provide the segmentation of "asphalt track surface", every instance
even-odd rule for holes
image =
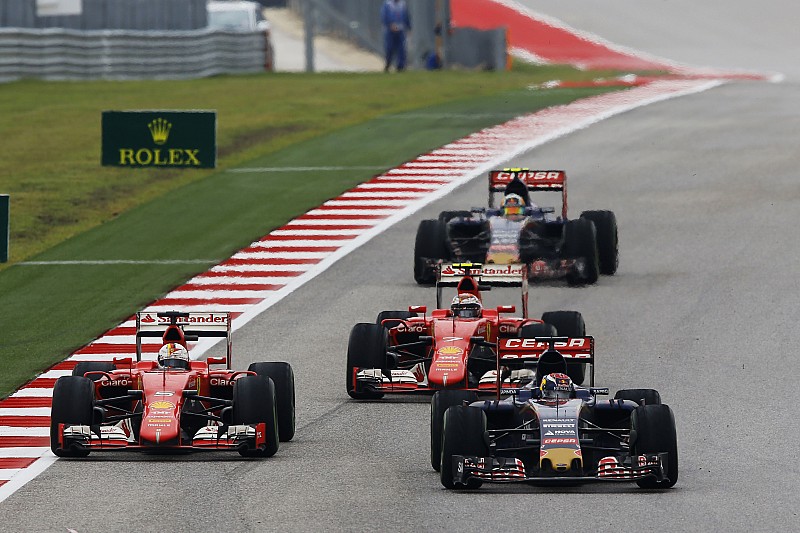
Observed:
[[[570,205],[574,215],[583,209],[614,209],[620,225],[621,259],[619,274],[583,290],[554,284],[533,288],[531,314],[558,309],[580,309],[598,343],[598,383],[611,388],[655,387],[676,412],[681,460],[680,480],[673,490],[652,493],[617,484],[553,490],[524,487],[485,487],[476,493],[444,491],[428,463],[428,402],[423,399],[360,403],[348,399],[343,388],[344,357],[349,329],[356,322],[373,320],[378,311],[419,303],[433,305],[433,292],[412,283],[410,254],[418,221],[443,209],[482,204],[485,200],[484,180],[476,181],[374,239],[244,327],[234,337],[235,368],[244,368],[250,361],[284,359],[295,367],[298,396],[297,438],[267,461],[245,461],[226,453],[184,456],[97,454],[80,461],[61,460],[0,505],[0,529],[11,531],[224,530],[477,530],[524,527],[565,529],[688,531],[704,530],[771,531],[796,528],[800,498],[800,472],[795,461],[800,424],[792,409],[798,365],[796,347],[798,235],[795,228],[800,216],[797,145],[800,114],[797,85],[790,79],[784,84],[739,82],[625,113],[531,151],[512,163],[532,167],[566,168],[570,176]],[[782,49],[779,37],[764,68],[792,73],[794,51]],[[759,64],[731,63],[735,42],[706,66],[759,68]],[[492,293],[494,303],[517,300],[512,290]],[[731,28],[743,23],[734,8],[718,15],[732,17]],[[659,55],[690,62],[666,50]]]

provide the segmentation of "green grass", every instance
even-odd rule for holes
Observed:
[[[0,177],[0,191],[12,194],[12,252],[16,261],[29,256],[40,261],[103,259],[177,259],[197,262],[165,265],[15,265],[0,272],[0,369],[0,396],[6,394],[158,297],[286,221],[378,173],[375,169],[309,173],[285,172],[236,173],[223,171],[229,167],[358,166],[389,168],[464,135],[522,114],[603,91],[595,89],[532,91],[526,85],[570,74],[565,69],[506,73],[410,73],[400,76],[367,75],[291,75],[214,78],[189,82],[55,83],[23,82],[0,87],[0,129],[12,132],[7,148],[0,153],[0,167],[15,170]],[[99,167],[99,121],[102,109],[211,108],[218,109],[220,171],[119,170]]]

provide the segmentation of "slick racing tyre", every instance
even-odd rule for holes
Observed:
[[[84,457],[89,455],[89,450],[72,447],[61,449],[59,442],[59,424],[72,425],[91,426],[93,422],[94,384],[89,378],[80,376],[63,376],[56,381],[53,392],[50,433],[51,450],[57,457]]]
[[[448,390],[437,391],[433,396],[431,402],[431,418],[430,425],[431,447],[431,465],[436,472],[440,470],[441,455],[442,433],[444,415],[449,407],[463,405],[464,402],[471,403],[477,401],[478,397],[476,392],[460,390]]]
[[[348,345],[346,385],[348,394],[355,399],[377,399],[383,397],[383,393],[374,391],[357,389],[354,373],[354,368],[369,369],[380,369],[388,372],[388,364],[386,352],[387,348],[387,330],[378,324],[360,323],[355,325],[351,331]]]
[[[599,210],[597,211],[586,211],[581,213],[580,218],[584,218],[592,221],[595,224],[597,244],[599,257],[599,273],[605,275],[614,275],[618,267],[618,232],[615,214],[611,211],[605,210]]]
[[[291,441],[295,432],[295,388],[293,370],[289,363],[283,362],[259,362],[250,364],[248,370],[254,372],[258,375],[270,378],[273,382],[275,391],[279,438],[281,442]]]
[[[443,224],[447,224],[451,219],[458,218],[465,218],[471,217],[472,214],[471,211],[461,210],[457,210],[455,211],[443,211],[439,214],[438,221]]]
[[[452,406],[445,413],[443,423],[443,431],[440,467],[440,480],[443,486],[448,489],[462,488],[469,489],[478,489],[482,484],[482,480],[472,478],[465,484],[458,484],[454,483],[453,455],[485,457],[489,456],[489,450],[484,438],[487,422],[485,414],[481,408],[462,406]]]
[[[577,337],[584,337],[586,333],[585,323],[580,312],[570,311],[556,311],[552,312],[545,312],[542,316],[543,321],[555,327],[559,336],[564,336],[572,338]],[[580,385],[585,381],[586,363],[574,363],[568,362],[567,366],[568,370],[568,374],[575,384]]]
[[[446,232],[445,225],[438,220],[424,220],[420,223],[416,236],[414,254],[414,278],[418,284],[432,284],[436,282],[436,269],[430,265],[430,261],[443,260],[447,259],[448,255],[446,243]]]
[[[416,317],[418,314],[407,311],[381,311],[376,318],[376,324],[381,325],[384,320],[391,320],[382,325],[387,329],[397,326],[400,322],[400,320],[405,320]]]
[[[245,457],[257,457],[264,458],[273,456],[279,448],[279,432],[277,418],[275,388],[272,380],[264,376],[245,375],[235,380],[233,387],[233,404],[231,420],[232,425],[247,425],[265,423],[266,429],[266,443],[263,448],[249,449],[240,449],[239,454]]]
[[[593,284],[597,282],[599,275],[599,259],[595,227],[591,220],[579,219],[567,221],[564,228],[564,236],[563,257],[570,259],[581,259],[585,262],[583,272],[570,272],[566,277],[568,284],[573,286],[578,285]]]
[[[660,394],[655,389],[623,389],[616,392],[614,399],[630,400],[642,405],[656,405],[661,404]]]
[[[648,478],[636,481],[639,487],[649,489],[662,489],[674,486],[678,478],[678,456],[676,426],[672,410],[665,404],[638,406],[631,414],[631,455],[666,452],[668,453],[667,467],[665,473],[668,479],[663,481],[657,481],[652,478]]]
[[[83,377],[88,372],[110,372],[114,370],[116,366],[112,363],[106,362],[79,362],[73,369],[72,376]],[[96,381],[102,377],[102,374],[97,373],[87,377],[93,381]]]
[[[540,337],[554,337],[558,335],[556,327],[549,323],[532,323],[530,324],[526,324],[520,328],[519,335],[520,338],[528,339]]]

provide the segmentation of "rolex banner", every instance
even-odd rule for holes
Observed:
[[[216,111],[187,111],[169,110],[163,111],[153,110],[151,111],[103,111],[102,116],[102,165],[137,168],[150,167],[173,168],[214,168],[216,164]]]

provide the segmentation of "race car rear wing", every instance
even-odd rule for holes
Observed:
[[[529,191],[562,191],[562,218],[567,219],[567,177],[564,170],[533,170],[525,168],[507,168],[500,170],[489,171],[489,207],[494,208],[494,193],[503,193],[514,178],[519,178],[526,186]]]
[[[528,315],[528,277],[527,264],[507,264],[503,265],[472,263],[463,262],[461,263],[443,263],[439,265],[436,284],[437,298],[436,304],[438,309],[442,309],[442,292],[444,287],[457,287],[460,292],[468,292],[480,296],[478,292],[489,290],[493,287],[521,287],[522,313],[525,319]]]
[[[229,312],[184,312],[171,311],[167,312],[137,312],[136,317],[136,351],[137,361],[141,361],[141,338],[146,337],[160,337],[164,343],[173,342],[185,345],[186,341],[196,341],[203,337],[219,337],[226,338],[226,368],[231,369],[231,318]]]
[[[583,337],[548,337],[526,338],[499,338],[497,346],[498,366],[502,367],[521,368],[525,366],[526,362],[538,364],[539,359],[543,353],[552,350],[559,352],[567,363],[586,363],[590,365],[590,386],[594,386],[594,339],[591,335]]]

